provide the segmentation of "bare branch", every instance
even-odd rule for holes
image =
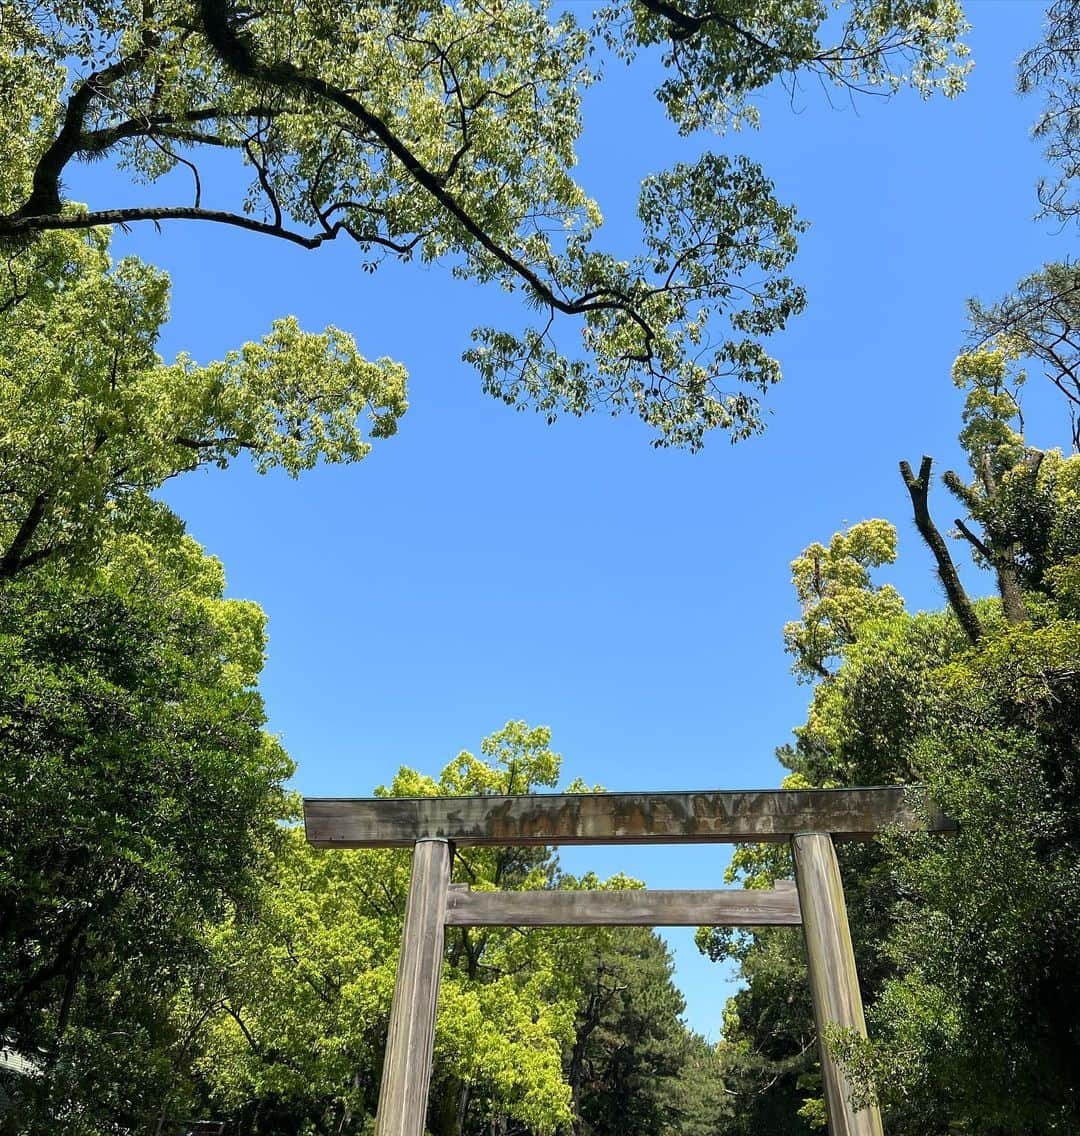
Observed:
[[[993,555],[987,546],[983,542],[965,523],[961,518],[956,518],[954,523],[961,534],[989,564],[993,562]]]
[[[950,606],[971,643],[977,645],[981,636],[982,629],[964,589],[945,542],[931,518],[928,506],[928,495],[933,458],[924,454],[918,478],[915,477],[908,462],[900,461],[899,467],[912,502],[916,527],[934,556],[937,563],[939,577],[945,589]]]

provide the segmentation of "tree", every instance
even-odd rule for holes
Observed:
[[[247,1134],[300,1130],[306,1122],[317,1131],[357,1130],[375,1110],[409,876],[409,854],[396,851],[317,852],[294,830],[275,859],[257,910],[238,909],[212,931],[214,972],[189,989],[185,1020],[203,1020],[196,1064],[216,1108],[230,1114]],[[558,948],[569,932],[518,932],[512,929],[458,928],[448,934],[437,1024],[429,1122],[433,1134],[479,1132],[492,1118],[536,1132],[550,1131],[570,1121],[570,1094],[562,1073],[562,1049],[573,1037],[573,989]],[[550,731],[513,722],[483,742],[481,758],[462,751],[435,780],[404,767],[380,794],[398,796],[523,792],[557,783],[561,758],[550,750]],[[550,849],[458,849],[453,878],[477,887],[547,887],[556,884]]]
[[[672,981],[673,963],[669,950],[654,931],[644,928],[619,928],[599,935],[579,936],[582,949],[574,962],[578,987],[573,1044],[564,1065],[574,1101],[574,1132],[583,1136],[607,1136],[683,1132],[699,1124],[708,1133],[726,1113],[718,1062],[710,1048],[688,1032],[680,1019],[686,1004]],[[712,1091],[698,1092],[711,1075]]]
[[[1064,397],[1069,412],[1073,450],[1080,450],[1080,343],[1077,331],[1079,308],[1077,267],[1067,259],[1046,265],[1021,280],[1012,292],[990,306],[973,299],[969,304],[971,347],[976,350],[999,347],[1014,355],[1035,360]],[[1075,181],[1080,172],[1080,123],[1076,111],[1080,94],[1080,71],[1076,62],[1080,45],[1080,13],[1070,0],[1054,0],[1047,9],[1044,38],[1024,54],[1018,63],[1018,88],[1021,94],[1042,93],[1045,101],[1032,133],[1045,143],[1045,155],[1056,168],[1056,176],[1039,184],[1040,218],[1053,217],[1065,227],[1080,219],[1080,204],[1075,193]]]
[[[286,809],[281,782],[293,769],[285,753],[263,730],[263,703],[252,687],[262,663],[264,619],[256,605],[224,598],[222,568],[187,537],[164,549],[143,535],[127,534],[112,540],[96,570],[77,579],[46,564],[0,588],[0,956],[0,1031],[7,1045],[39,1062],[43,1075],[20,1083],[19,1131],[95,1133],[105,1124],[137,1129],[172,1088],[166,1052],[175,1039],[167,1008],[186,967],[201,955],[201,923],[252,892],[255,864],[277,838],[277,820]]]
[[[550,21],[545,5],[511,0],[492,8],[481,3],[318,4],[245,6],[217,0],[172,0],[150,6],[131,0],[70,4],[17,1],[0,29],[0,52],[11,111],[0,161],[0,237],[13,241],[107,224],[191,220],[239,227],[312,249],[344,235],[358,243],[373,270],[383,257],[446,261],[454,274],[520,291],[539,317],[520,334],[482,326],[467,353],[488,391],[514,405],[531,404],[550,418],[600,407],[639,414],[659,443],[697,447],[711,428],[739,438],[761,428],[758,400],[780,376],[761,341],[804,307],[803,291],[785,274],[803,227],[756,163],[712,154],[645,179],[640,197],[641,251],[621,258],[594,247],[600,211],[572,178],[582,88],[597,77],[588,68],[591,38],[568,14]],[[957,0],[856,0],[834,24],[823,4],[783,5],[747,0],[717,10],[699,1],[618,0],[602,12],[596,30],[632,56],[637,49],[663,43],[670,75],[657,94],[681,131],[754,119],[753,96],[775,80],[794,84],[809,75],[843,87],[958,91],[963,84],[963,19]],[[177,169],[192,176],[189,204],[80,207],[64,200],[61,178],[73,162],[108,158],[145,183]],[[202,161],[211,151],[234,157],[251,171],[252,183],[243,200],[224,210],[204,206]],[[557,337],[557,324],[567,315],[580,321],[581,339],[572,349]]]
[[[641,929],[543,929],[453,928],[448,933],[436,1029],[428,1128],[437,1136],[551,1132],[557,1129],[593,1134],[678,1131],[684,1119],[707,1130],[724,1110],[717,1091],[690,1093],[687,1078],[717,1075],[716,1057],[681,1025],[682,999],[672,982],[672,958],[656,935]],[[216,1115],[227,1115],[242,1133],[359,1131],[375,1114],[409,875],[409,854],[397,850],[317,852],[293,829],[274,858],[259,905],[236,910],[211,930],[213,965],[195,973],[178,1005],[178,1032],[195,1029],[195,1066]],[[480,758],[464,751],[445,767],[437,780],[403,767],[382,795],[522,793],[557,784],[561,758],[550,750],[550,731],[512,721],[482,743]],[[455,851],[454,880],[482,889],[568,889],[639,886],[627,879],[565,876],[547,848],[475,848]]]
[[[975,609],[981,633],[973,649],[955,652],[926,675],[924,725],[916,729],[909,751],[912,770],[961,826],[957,839],[897,841],[893,860],[903,900],[886,948],[901,971],[884,984],[871,1016],[885,1035],[878,1048],[846,1042],[853,1066],[910,1113],[918,1101],[945,1099],[977,1131],[1066,1132],[1080,1120],[1080,1102],[1072,1070],[1080,1056],[1080,1034],[1067,1016],[1080,1002],[1075,966],[1080,955],[1080,926],[1075,918],[1078,872],[1075,756],[1080,749],[1078,579],[1080,575],[1080,457],[1032,448],[1025,439],[1009,352],[1003,349],[961,355],[953,374],[968,391],[961,437],[975,479],[966,485],[956,473],[945,473],[945,485],[966,505],[969,523],[956,522],[975,559],[996,574],[1000,603]]]
[[[792,565],[792,579],[802,610],[802,619],[787,624],[784,633],[787,650],[795,656],[794,671],[803,682],[831,676],[825,662],[842,655],[844,646],[854,641],[856,628],[872,616],[884,616],[902,609],[902,602],[894,589],[887,585],[877,589],[870,587],[869,568],[891,562],[895,556],[895,530],[884,521],[867,521],[852,526],[847,532],[835,534],[828,548],[818,543],[808,547]]]
[[[969,304],[972,345],[976,350],[987,347],[1006,351],[1012,356],[1030,359],[1041,364],[1044,373],[1064,397],[1069,413],[1073,449],[1080,449],[1080,335],[1077,330],[1080,319],[1080,272],[1074,264],[1068,261],[1049,265],[1020,281],[1013,292],[992,305],[985,306],[974,299]]]
[[[834,1031],[826,1038],[865,1094],[879,1097],[891,1131],[918,1133],[958,1128],[978,1134],[1067,1132],[1080,1122],[1074,1071],[1080,1056],[1078,964],[1080,945],[1076,756],[1080,749],[1080,504],[1080,457],[1032,447],[1022,431],[1016,359],[1001,348],[967,353],[957,360],[953,377],[967,392],[961,441],[968,458],[971,481],[950,470],[942,480],[964,508],[955,533],[998,584],[996,598],[971,601],[929,507],[931,460],[925,457],[919,478],[904,470],[917,520],[946,584],[946,610],[912,615],[893,596],[886,604],[859,562],[855,530],[835,536],[827,550],[815,545],[792,566],[800,598],[808,568],[830,551],[855,550],[847,584],[862,596],[836,593],[851,618],[834,656],[840,664],[816,681],[807,722],[779,755],[801,785],[926,783],[934,800],[960,827],[951,838],[893,834],[879,847],[840,850],[871,1041]],[[783,1064],[810,1018],[777,991],[780,980],[803,967],[796,944],[771,933],[736,939],[714,932],[701,936],[706,950],[738,959],[751,987],[736,997],[725,1034],[736,1082],[752,1082],[756,1066],[771,1076],[796,1072]],[[787,857],[753,845],[737,852],[733,868],[753,887],[789,873]],[[801,669],[820,658],[820,612],[815,604],[786,633]],[[890,527],[878,520],[883,563],[894,556]]]
[[[168,301],[168,278],[133,258],[111,265],[106,230],[47,233],[8,254],[0,322],[0,955],[0,1038],[40,1066],[42,1076],[20,1083],[16,1116],[26,1131],[98,1132],[100,1123],[138,1126],[184,1089],[173,1085],[170,1051],[184,1044],[168,1009],[180,983],[204,955],[202,926],[231,903],[246,904],[286,806],[282,783],[293,767],[279,745],[262,731],[263,705],[254,688],[264,659],[264,616],[255,604],[225,599],[222,567],[184,534],[182,522],[150,494],[172,475],[248,452],[259,469],[281,467],[295,475],[320,460],[357,461],[371,448],[367,437],[391,434],[405,407],[403,368],[386,360],[368,364],[345,332],[304,333],[293,320],[279,320],[268,336],[203,367],[184,356],[166,365],[154,351]]]
[[[1072,193],[1074,179],[1080,174],[1080,138],[1075,112],[1080,86],[1077,75],[1076,50],[1080,37],[1080,15],[1070,0],[1053,0],[1046,11],[1044,39],[1024,53],[1018,64],[1018,90],[1022,95],[1041,90],[1045,97],[1045,105],[1034,127],[1034,136],[1045,142],[1045,152],[1049,161],[1058,167],[1057,181],[1044,180],[1039,187],[1039,199],[1043,216],[1053,216],[1065,223],[1075,219],[1080,208]]]
[[[824,1125],[824,1108],[806,966],[797,936],[778,930],[738,935],[725,928],[702,928],[698,934],[699,947],[714,960],[730,959],[736,962],[745,985],[725,1004],[722,1037],[717,1054],[731,1114],[719,1130],[726,1136],[748,1136],[763,1131],[802,1136]]]
[[[728,1130],[729,1118],[733,1111],[730,1088],[717,1047],[698,1035],[689,1034],[687,1038],[685,1059],[672,1095],[672,1102],[675,1118],[668,1131],[685,1136],[718,1136]]]
[[[278,321],[261,343],[249,343],[204,367],[183,355],[167,365],[154,350],[168,307],[168,276],[132,257],[111,265],[105,229],[49,233],[7,260],[7,300],[0,311],[0,582],[55,556],[71,564],[99,554],[117,528],[176,527],[176,520],[148,496],[171,477],[209,463],[221,466],[246,451],[260,472],[279,466],[294,476],[320,460],[353,462],[371,450],[362,419],[367,415],[371,437],[391,435],[406,407],[404,369],[384,358],[373,364],[361,358],[351,337],[332,326],[320,334],[303,333],[292,318]]]

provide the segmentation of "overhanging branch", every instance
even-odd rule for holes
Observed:
[[[230,212],[200,208],[175,206],[177,207],[135,207],[67,214],[57,213],[53,214],[0,218],[0,237],[20,237],[51,230],[82,230],[105,225],[123,225],[140,221],[187,220],[208,221],[232,226],[282,239],[312,250],[339,235],[340,226],[323,233],[307,234]]]
[[[589,300],[563,298],[527,264],[497,242],[445,186],[446,178],[430,170],[378,115],[369,110],[356,96],[315,75],[308,74],[289,61],[260,62],[246,36],[231,23],[231,5],[223,0],[200,0],[200,12],[207,39],[224,64],[243,78],[272,88],[303,93],[336,106],[362,125],[449,214],[483,249],[530,286],[537,297],[552,308],[565,314],[581,314],[593,310],[620,310],[637,323],[650,342],[654,333],[627,298],[613,289],[605,289],[601,297]]]

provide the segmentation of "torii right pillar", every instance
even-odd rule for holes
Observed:
[[[826,1025],[836,1025],[866,1035],[866,1027],[841,878],[832,837],[829,833],[812,832],[793,835],[792,842],[815,1018],[819,1036],[820,1058],[830,1136],[883,1136],[880,1112],[875,1104],[856,1110],[851,1105],[851,1085],[830,1054],[823,1035]]]

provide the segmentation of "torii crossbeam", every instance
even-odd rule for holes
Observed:
[[[489,925],[530,926],[574,925],[721,926],[803,925],[816,1025],[821,1039],[828,1024],[865,1032],[865,1023],[834,839],[868,840],[888,828],[943,832],[956,826],[931,805],[919,786],[823,790],[724,791],[403,798],[305,798],[304,811],[308,842],[322,848],[413,847],[412,871],[377,1114],[376,1136],[423,1136],[432,1063],[436,1008],[446,926]],[[764,842],[791,842],[797,887],[781,884],[770,890],[563,892],[474,892],[450,883],[453,846]],[[849,1084],[822,1041],[819,1049],[831,1136],[883,1136],[878,1108],[853,1109]]]

